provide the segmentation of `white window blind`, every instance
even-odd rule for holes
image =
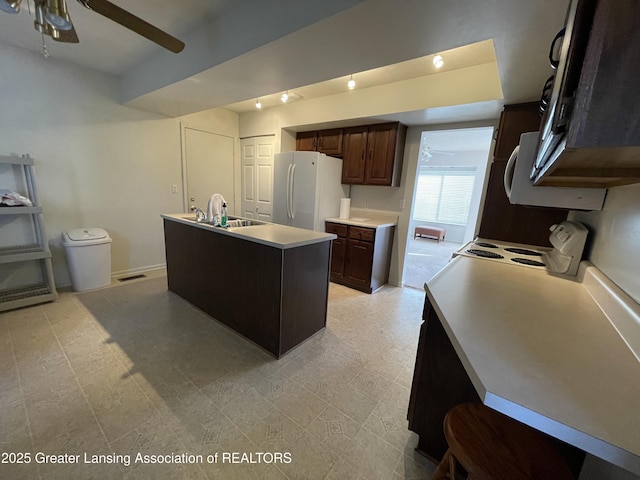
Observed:
[[[413,216],[414,220],[451,224],[466,225],[474,186],[476,169],[471,167],[420,166],[418,174],[417,189]]]

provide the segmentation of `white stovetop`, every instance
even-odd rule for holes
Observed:
[[[465,368],[484,403],[508,415],[633,472],[640,473],[640,307],[590,264],[583,262],[578,276],[572,279],[553,275],[543,270],[524,268],[459,255],[426,284],[427,293]]]

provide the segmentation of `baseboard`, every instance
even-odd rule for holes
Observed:
[[[112,272],[111,277],[115,278],[134,275],[154,271],[164,269],[166,268],[166,264],[162,263],[164,264],[152,265],[148,266],[129,269]]]

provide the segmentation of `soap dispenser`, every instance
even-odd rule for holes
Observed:
[[[226,202],[222,202],[221,217],[220,224],[222,227],[226,227],[227,225],[227,213],[226,209],[227,205]]]

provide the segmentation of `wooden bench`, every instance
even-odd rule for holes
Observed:
[[[444,240],[446,232],[445,228],[429,226],[416,226],[414,232],[414,239],[418,237],[426,237],[436,239],[440,242]]]

